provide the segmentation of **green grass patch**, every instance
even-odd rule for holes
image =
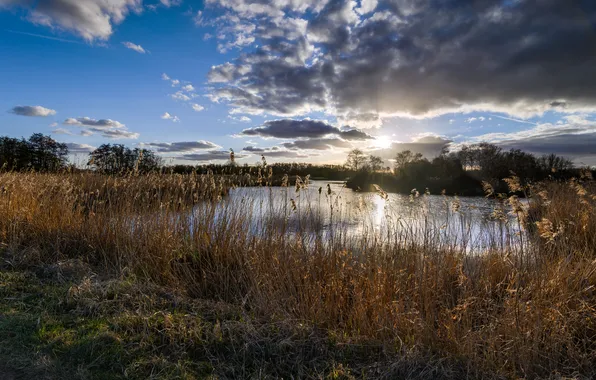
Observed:
[[[335,334],[295,321],[260,321],[236,306],[213,301],[192,299],[156,286],[141,283],[132,278],[100,281],[89,278],[71,280],[44,275],[44,271],[0,270],[0,361],[16,378],[89,379],[191,379],[228,378],[306,378],[339,379],[375,378],[406,369],[407,377],[424,377],[432,373],[444,378],[457,378],[450,375],[462,374],[460,364],[429,372],[429,364],[403,356],[400,366],[386,354],[387,347],[377,344],[351,343]]]

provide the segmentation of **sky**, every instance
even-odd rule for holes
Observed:
[[[572,159],[579,165],[596,165],[596,2],[589,0],[209,0],[0,0],[0,135],[26,137],[39,131],[67,144],[76,162],[100,144],[108,143],[153,149],[169,163],[201,164],[226,162],[232,148],[239,163],[256,163],[264,155],[269,162],[343,163],[349,149],[357,148],[388,160],[406,148],[433,157],[445,147],[454,151],[463,144],[487,141],[508,149],[521,149],[537,154],[556,153]]]

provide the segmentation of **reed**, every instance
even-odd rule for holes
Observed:
[[[463,244],[445,244],[440,238],[441,226],[430,223],[408,228],[407,221],[394,219],[387,205],[387,231],[382,237],[364,232],[355,238],[342,232],[341,196],[325,189],[307,193],[308,179],[298,179],[294,187],[272,188],[263,191],[286,191],[287,202],[278,208],[259,204],[262,200],[225,196],[235,183],[227,176],[158,174],[138,176],[112,177],[86,173],[70,174],[0,173],[0,241],[4,259],[13,268],[46,265],[76,259],[89,265],[106,279],[129,275],[155,285],[178,290],[191,299],[235,305],[263,324],[282,323],[299,331],[305,325],[321,331],[337,344],[379,348],[387,375],[406,352],[421,359],[431,357],[461,366],[467,377],[530,378],[564,376],[589,378],[596,375],[596,197],[584,178],[565,183],[545,183],[522,189],[514,177],[508,182],[512,192],[527,192],[527,200],[505,196],[492,215],[503,227],[489,233],[498,235],[484,252],[471,254]],[[467,220],[457,201],[445,200],[445,208],[466,227]],[[319,202],[327,206],[328,236],[321,236],[322,217],[310,205]],[[437,212],[424,207],[425,195],[412,194],[412,202],[420,202],[420,213]],[[269,173],[265,172],[256,180],[266,185]],[[388,195],[378,188],[380,198]]]

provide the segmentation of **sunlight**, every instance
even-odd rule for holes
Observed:
[[[390,148],[392,143],[388,136],[379,136],[374,142],[374,146],[377,148],[384,149],[386,149]]]
[[[373,218],[373,222],[376,230],[380,229],[382,223],[385,217],[385,209],[386,203],[387,201],[383,198],[379,196],[374,196],[373,199],[374,205]]]

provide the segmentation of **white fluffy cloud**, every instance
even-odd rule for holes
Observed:
[[[74,154],[87,154],[91,152],[97,148],[87,144],[71,143],[66,143],[69,153]]]
[[[106,138],[115,139],[136,139],[139,137],[139,133],[129,132],[125,125],[115,120],[107,119],[94,119],[87,117],[80,117],[78,118],[69,118],[64,121],[62,125],[69,126],[76,126],[85,128],[80,134],[84,136],[89,136],[97,133]]]
[[[167,120],[172,120],[170,121],[177,123],[175,122],[180,122],[180,119],[176,116],[174,116],[170,114],[167,112],[165,112],[161,117],[162,119]]]
[[[204,107],[200,105],[195,103],[195,104],[192,105],[192,109],[197,112],[200,112],[204,110]]]
[[[57,128],[52,131],[53,134],[59,134],[72,135],[73,133],[66,129],[62,128]]]
[[[41,0],[37,1],[25,0],[2,0],[3,6],[8,8],[21,7],[27,9],[27,19],[36,24],[70,31],[79,35],[87,41],[100,40],[107,40],[113,32],[113,25],[121,23],[130,12],[142,12],[142,0]]]
[[[131,42],[123,42],[122,44],[127,48],[135,51],[139,53],[144,54],[146,53],[146,50],[140,45],[135,44]]]
[[[169,95],[175,100],[186,101],[190,101],[191,99],[191,97],[185,94],[181,91],[177,91],[176,93]]]
[[[179,6],[182,4],[183,0],[160,0],[161,5],[162,5],[167,8],[175,6]]]
[[[46,108],[41,106],[14,106],[9,112],[13,113],[13,114],[22,116],[39,117],[45,117],[57,114],[55,110]]]

